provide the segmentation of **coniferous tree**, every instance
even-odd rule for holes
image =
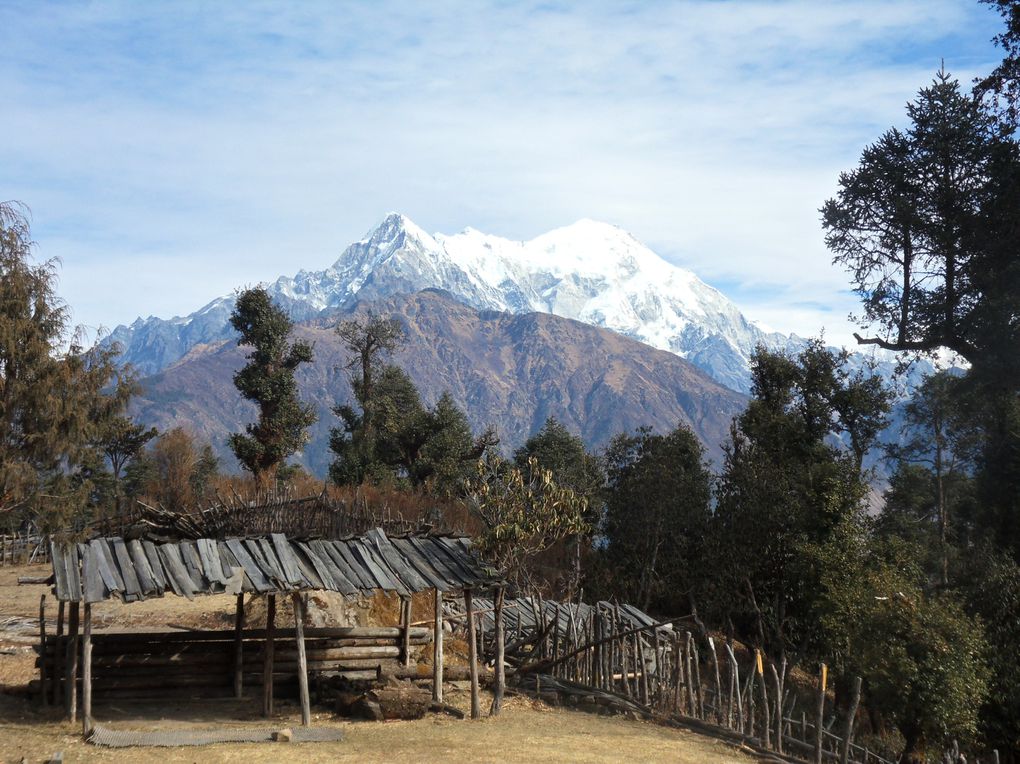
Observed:
[[[614,591],[620,596],[642,608],[665,612],[680,612],[695,601],[692,596],[710,513],[711,476],[703,460],[703,449],[691,429],[680,426],[665,435],[654,434],[647,427],[632,435],[620,435],[613,439],[606,451],[606,508],[601,530],[606,542],[603,555]]]
[[[302,402],[298,395],[295,373],[300,365],[313,360],[313,347],[302,339],[291,343],[289,339],[293,324],[284,311],[273,303],[267,291],[262,287],[245,290],[239,294],[229,322],[240,335],[238,344],[252,347],[247,364],[234,375],[234,384],[244,397],[258,405],[259,420],[247,426],[244,433],[233,433],[227,441],[241,464],[263,485],[274,481],[276,470],[303,445],[307,438],[307,428],[315,422],[316,416],[311,406]]]
[[[735,420],[719,487],[709,547],[716,575],[708,601],[715,616],[776,654],[824,649],[812,613],[818,571],[803,553],[804,546],[824,544],[837,527],[861,517],[867,486],[858,462],[878,437],[876,424],[888,411],[888,397],[868,379],[846,371],[844,354],[833,354],[816,339],[796,358],[758,348],[752,360],[752,399],[746,411]],[[857,444],[852,454],[834,444],[839,440]]]
[[[114,351],[84,345],[81,333],[70,330],[68,310],[56,294],[56,262],[33,263],[31,234],[26,209],[16,203],[0,203],[0,515],[39,518],[45,526],[60,527],[81,511],[93,491],[87,473],[96,465],[94,445],[100,426],[119,409],[119,401],[103,392],[115,376]],[[45,486],[47,498],[44,504],[37,499]]]
[[[438,493],[452,495],[473,472],[474,465],[487,449],[498,442],[491,428],[475,438],[465,413],[458,408],[449,394],[444,392],[433,408],[426,407],[412,381],[400,367],[384,362],[385,357],[395,351],[402,341],[403,330],[397,319],[386,319],[370,314],[366,319],[346,321],[339,325],[337,331],[352,356],[348,364],[352,390],[360,411],[347,404],[338,405],[334,410],[343,426],[331,429],[330,446],[336,457],[330,467],[330,478],[337,484],[355,485],[365,482],[403,483],[416,487],[429,486]]]

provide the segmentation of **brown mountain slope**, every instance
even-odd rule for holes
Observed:
[[[614,434],[646,425],[663,432],[682,422],[693,428],[717,465],[732,417],[745,407],[746,397],[721,386],[683,359],[607,330],[547,314],[514,315],[474,310],[435,290],[357,306],[330,319],[297,325],[294,334],[315,343],[315,362],[298,370],[301,395],[316,406],[319,416],[301,460],[316,474],[323,474],[329,461],[328,432],[338,422],[329,409],[337,402],[352,398],[343,365],[347,357],[332,327],[340,320],[372,310],[379,315],[399,317],[407,329],[407,343],[393,360],[407,371],[429,404],[447,389],[466,411],[475,429],[494,424],[507,451],[517,447],[552,415],[594,447],[604,445]],[[162,429],[182,424],[212,442],[223,455],[226,435],[254,419],[255,407],[241,400],[232,384],[232,373],[244,364],[244,350],[229,342],[196,348],[175,365],[143,381],[144,393],[135,406],[139,419]]]

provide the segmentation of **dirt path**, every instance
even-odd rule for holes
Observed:
[[[474,721],[432,716],[418,721],[360,722],[341,721],[326,711],[314,714],[313,725],[339,727],[346,733],[344,742],[297,744],[231,744],[175,749],[138,748],[113,750],[86,745],[81,739],[79,727],[64,722],[56,709],[34,705],[25,694],[26,683],[37,675],[31,646],[37,633],[39,596],[48,593],[48,586],[17,586],[17,575],[45,575],[48,569],[37,566],[29,568],[0,568],[0,762],[44,761],[60,750],[67,762],[311,762],[521,762],[677,762],[681,764],[742,764],[755,761],[755,757],[726,744],[694,734],[639,721],[553,708],[527,698],[510,698],[501,717]],[[266,721],[256,714],[256,699],[241,701],[214,701],[157,705],[130,704],[98,706],[93,710],[98,721],[114,728],[148,730],[171,727],[296,726],[300,719],[292,705],[284,704],[275,719]],[[112,601],[96,608],[106,626],[156,628],[174,624],[211,627],[227,627],[231,605],[227,598],[214,597],[187,602],[175,596],[126,606]],[[466,711],[470,702],[466,692],[449,689],[446,700]],[[50,618],[55,618],[52,596],[48,596]]]

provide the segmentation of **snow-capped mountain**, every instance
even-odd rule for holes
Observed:
[[[350,245],[329,269],[280,278],[267,288],[295,320],[306,320],[365,299],[376,299],[438,287],[472,307],[520,314],[531,312],[549,313],[603,327],[684,357],[724,385],[744,393],[750,388],[749,359],[756,345],[793,350],[804,343],[799,337],[766,332],[745,318],[730,300],[689,271],[670,264],[624,230],[605,223],[585,219],[521,243],[490,235],[469,228],[455,235],[428,234],[403,215],[392,213],[361,240]],[[106,341],[121,343],[125,359],[144,374],[152,374],[175,362],[195,346],[231,336],[228,320],[235,298],[229,295],[215,300],[191,315],[167,320],[153,317],[115,328]]]

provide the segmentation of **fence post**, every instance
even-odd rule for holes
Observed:
[[[862,680],[860,676],[856,676],[854,679],[851,704],[849,709],[844,731],[844,736],[840,758],[840,764],[848,764],[855,718],[860,698]]]
[[[815,761],[815,764],[822,764],[823,739],[824,733],[823,724],[825,696],[827,680],[827,667],[825,663],[821,663],[821,668],[816,717]]]

